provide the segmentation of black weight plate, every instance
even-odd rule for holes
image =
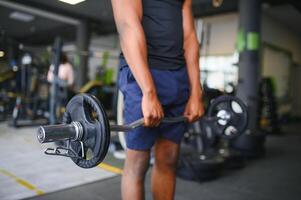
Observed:
[[[70,123],[73,121],[80,122],[83,127],[83,136],[81,140],[83,144],[85,157],[81,159],[77,158],[71,158],[76,165],[83,168],[91,168],[96,166],[102,162],[106,155],[109,147],[110,139],[110,128],[107,116],[103,107],[101,103],[93,95],[85,94],[80,94],[73,97],[67,104],[65,113],[63,119],[63,123]],[[74,150],[80,157],[82,154],[82,150],[80,141],[70,141],[70,145],[72,150]]]
[[[201,127],[202,133],[202,139],[204,147],[203,147],[205,150],[211,147],[212,147],[218,143],[218,140],[215,133],[212,129],[212,128],[208,122],[204,120],[200,120]]]
[[[240,169],[246,166],[245,158],[242,154],[242,153],[236,150],[230,148],[226,151],[228,152],[221,155],[225,160],[225,164],[224,165],[225,169]]]
[[[180,157],[180,160],[179,165],[177,171],[177,175],[182,178],[184,179],[200,181],[205,181],[212,180],[220,176],[222,172],[224,163],[224,159],[220,156],[219,155],[215,155],[199,154],[195,153],[195,154],[188,155]]]
[[[226,115],[230,118],[227,120],[215,120],[211,122],[212,129],[213,129],[215,133],[224,138],[229,139],[235,138],[242,134],[246,129],[248,124],[248,111],[246,105],[239,98],[232,96],[227,95],[223,95],[213,100],[209,107],[208,112],[208,117],[213,118],[217,117],[221,115]]]
[[[262,132],[257,132],[259,133],[245,133],[240,136],[234,140],[230,142],[230,147],[241,152],[244,157],[249,158],[259,158],[265,155],[265,148],[266,134]]]

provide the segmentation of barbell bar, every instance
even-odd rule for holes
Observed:
[[[68,103],[63,118],[63,123],[58,125],[40,126],[37,131],[37,138],[40,143],[46,143],[60,141],[65,141],[65,147],[49,148],[45,150],[45,154],[52,155],[70,157],[74,163],[83,168],[90,168],[95,166],[102,162],[106,155],[109,147],[111,131],[127,132],[139,127],[143,126],[144,122],[143,118],[137,120],[127,125],[110,125],[105,111],[102,105],[94,95],[85,94],[80,94],[73,97]],[[209,107],[209,116],[202,117],[202,120],[206,120],[208,123],[212,123],[217,131],[224,131],[219,135],[228,138],[232,138],[238,136],[245,128],[244,124],[236,129],[233,124],[233,120],[236,114],[231,111],[229,102],[237,102],[242,107],[242,111],[236,118],[239,117],[242,122],[248,119],[243,119],[246,109],[235,97],[224,96],[213,101],[214,108]],[[183,115],[178,117],[162,119],[161,123],[178,123],[188,121]],[[224,107],[219,108],[220,104]]]

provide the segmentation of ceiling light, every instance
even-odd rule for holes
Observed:
[[[73,5],[80,3],[86,0],[59,0],[59,1]]]
[[[9,16],[10,18],[25,22],[29,22],[33,20],[34,18],[34,16],[29,14],[20,12],[19,11],[15,11],[9,14],[11,15]]]
[[[4,51],[0,51],[0,59],[2,56],[3,58],[5,54]]]

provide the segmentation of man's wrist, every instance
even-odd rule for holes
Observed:
[[[190,95],[193,97],[197,98],[202,99],[203,95],[203,92],[201,88],[199,87],[200,88],[191,89]]]
[[[143,96],[147,96],[151,97],[156,96],[156,92],[155,88],[146,88],[148,89],[144,89],[142,90]]]

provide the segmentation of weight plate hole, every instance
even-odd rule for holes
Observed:
[[[84,159],[89,160],[90,160],[94,157],[93,150],[90,148],[88,148],[86,152],[86,158]]]
[[[92,123],[99,122],[97,113],[90,104],[86,104],[85,107],[85,113],[87,117],[88,121]]]
[[[232,110],[236,113],[243,113],[243,109],[242,108],[236,101],[232,101],[231,104]]]

